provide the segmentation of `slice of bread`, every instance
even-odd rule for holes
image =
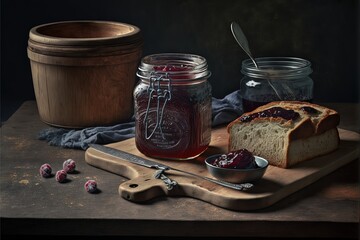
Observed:
[[[229,151],[232,151],[244,148],[250,151],[255,155],[263,157],[272,165],[284,168],[288,168],[299,162],[311,159],[317,156],[323,155],[335,150],[339,144],[339,136],[337,126],[340,120],[339,114],[333,110],[319,105],[306,102],[290,101],[282,101],[278,102],[273,102],[259,107],[251,112],[245,113],[237,119],[230,123],[227,128],[229,135]]]

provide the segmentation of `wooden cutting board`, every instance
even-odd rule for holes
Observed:
[[[269,206],[312,183],[342,166],[358,158],[360,154],[359,148],[360,134],[342,129],[339,129],[341,139],[339,149],[330,154],[323,156],[298,164],[290,169],[284,169],[272,166],[269,166],[262,179],[254,182],[254,187],[246,191],[240,191],[231,189],[194,177],[174,171],[166,171],[166,176],[178,183],[172,190],[168,190],[166,185],[161,179],[157,179],[153,176],[156,170],[136,165],[121,159],[104,154],[91,148],[85,151],[85,159],[88,164],[130,179],[119,186],[119,194],[124,198],[130,201],[137,202],[143,202],[161,196],[183,196],[196,198],[224,208],[235,210],[253,210],[263,208]],[[151,159],[176,168],[192,172],[203,176],[212,177],[207,171],[204,160],[207,156],[218,153],[227,153],[228,135],[225,128],[213,129],[211,143],[209,149],[199,157],[193,160],[182,160],[184,161]],[[127,140],[107,145],[107,146],[122,150],[142,157],[147,158],[136,149],[134,137]]]

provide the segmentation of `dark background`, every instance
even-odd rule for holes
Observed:
[[[159,0],[60,0],[1,0],[1,120],[5,121],[19,106],[23,101],[35,99],[33,89],[30,66],[26,51],[29,29],[37,25],[56,21],[73,20],[109,20],[134,24],[142,29],[145,42],[143,55],[165,52],[184,52],[202,55],[207,59],[212,76],[209,80],[213,87],[213,97],[221,98],[239,88],[241,63],[247,57],[235,41],[230,30],[230,24],[233,20],[238,22],[247,36],[254,56],[294,56],[307,59],[312,62],[314,71],[311,76],[315,83],[314,102],[359,102],[359,50],[358,46],[359,32],[359,1],[355,0]]]

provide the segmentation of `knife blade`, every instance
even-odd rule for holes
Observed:
[[[165,170],[169,170],[171,168],[170,167],[160,163],[134,155],[124,151],[109,147],[97,144],[89,144],[90,147],[101,152],[106,154],[112,156],[125,160],[138,165],[150,168]]]
[[[220,180],[215,179],[206,177],[182,170],[171,167],[154,161],[140,157],[130,153],[117,149],[97,144],[89,144],[90,147],[98,151],[106,154],[112,156],[116,157],[123,160],[128,161],[135,164],[149,168],[152,168],[160,170],[171,170],[180,172],[209,181],[217,184],[223,186],[237,190],[247,190],[253,187],[253,184],[249,183],[245,183],[237,184],[227,182]]]

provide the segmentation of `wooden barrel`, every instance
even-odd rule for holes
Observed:
[[[133,115],[133,90],[135,85],[136,71],[141,58],[143,41],[140,29],[130,24],[106,21],[66,21],[45,24],[32,28],[29,33],[28,47],[27,51],[30,62],[35,95],[40,117],[44,122],[50,125],[68,128],[79,128],[110,125],[127,121]]]

